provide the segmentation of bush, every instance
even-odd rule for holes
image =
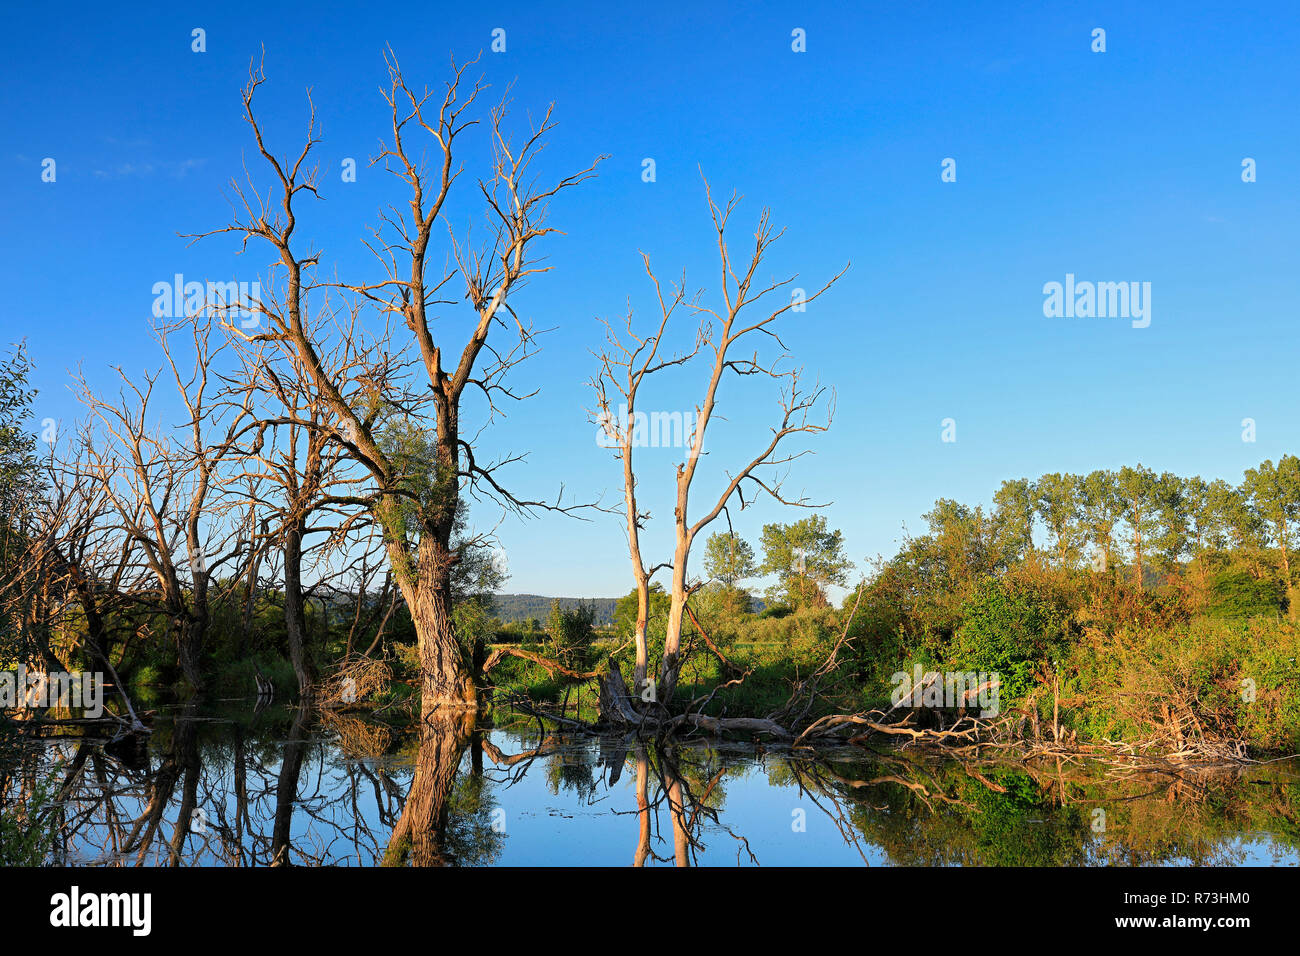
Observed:
[[[1018,587],[1002,578],[987,578],[978,584],[974,594],[962,608],[962,622],[951,647],[949,664],[955,670],[998,673],[1000,696],[1010,704],[1022,700],[1031,689],[1040,666],[1063,650],[1067,613],[1035,589],[1023,585]]]
[[[298,687],[297,678],[289,661],[281,657],[267,657],[258,655],[232,662],[218,669],[213,678],[213,688],[218,694],[242,697],[255,696],[257,691],[256,675],[258,670],[272,682],[277,698],[291,698],[296,695]]]
[[[594,605],[586,602],[565,610],[556,599],[552,605],[546,628],[550,649],[555,659],[569,667],[580,666],[593,639],[593,625],[595,617]]]
[[[1221,740],[1242,740],[1258,751],[1296,751],[1300,744],[1300,626],[1271,615],[1244,620],[1201,618],[1179,627],[1122,631],[1112,636],[1092,635],[1076,649],[1070,661],[1069,719],[1083,736],[1149,740],[1153,735]]]
[[[1273,577],[1257,578],[1244,569],[1234,569],[1221,572],[1215,576],[1211,584],[1206,609],[1206,615],[1219,618],[1243,618],[1263,614],[1281,613],[1284,601],[1285,590],[1281,581]]]

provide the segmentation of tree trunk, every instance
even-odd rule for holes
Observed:
[[[1142,562],[1142,541],[1141,532],[1135,526],[1135,573],[1137,590],[1141,591],[1144,590],[1144,584]]]
[[[406,551],[401,542],[390,542],[389,551],[417,636],[422,678],[422,711],[433,707],[477,707],[476,689],[470,672],[465,663],[456,635],[451,610],[450,567],[454,557],[428,528],[420,539],[418,567],[411,569]]]
[[[186,613],[173,617],[173,626],[177,633],[178,662],[184,677],[196,694],[202,694],[204,687],[201,658],[206,624],[206,615],[201,616]]]
[[[648,669],[648,646],[647,637],[649,606],[649,579],[640,575],[637,580],[637,614],[634,633],[636,657],[632,693],[639,697],[645,688]]]
[[[286,631],[290,657],[298,683],[300,697],[305,698],[311,694],[312,674],[306,648],[306,621],[301,579],[302,545],[302,522],[292,522],[286,532],[284,555],[285,601],[285,615]]]
[[[642,744],[638,744],[636,750],[636,795],[639,824],[639,836],[633,863],[633,867],[644,867],[650,852],[652,832],[651,825],[650,805],[648,795],[649,768],[645,749]]]
[[[1281,551],[1283,567],[1283,572],[1286,588],[1289,590],[1291,586],[1291,579],[1289,567],[1289,559],[1287,545],[1287,525],[1284,518],[1280,521],[1279,532],[1279,542]]]
[[[675,755],[665,752],[660,755],[661,763],[667,785],[667,793],[674,838],[674,858],[675,866],[683,868],[691,866],[690,853],[690,840],[683,797],[684,793],[682,783],[675,764]]]
[[[300,705],[295,714],[289,737],[282,754],[280,771],[277,778],[275,814],[272,834],[271,865],[281,867],[291,865],[291,824],[302,765],[307,747],[306,740],[306,728],[308,712],[305,706]]]
[[[678,541],[674,557],[671,598],[657,699],[665,708],[674,697],[680,666],[679,653],[686,598],[686,567],[689,556],[690,542],[679,529]],[[684,515],[684,500],[680,506]]]
[[[637,608],[634,636],[636,660],[633,675],[632,693],[638,697],[644,692],[648,673],[648,650],[647,635],[649,608],[650,581],[641,555],[639,535],[639,518],[635,493],[636,480],[632,465],[633,437],[630,431],[624,437],[621,451],[624,475],[625,512],[629,549],[636,584]],[[635,391],[629,399],[629,417],[635,405]]]

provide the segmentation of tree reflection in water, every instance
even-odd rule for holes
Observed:
[[[314,714],[304,708],[271,708],[259,713],[213,714],[190,705],[157,722],[152,737],[115,740],[65,737],[0,747],[0,813],[43,803],[35,818],[54,838],[47,862],[104,866],[485,865],[507,861],[665,865],[849,862],[915,865],[1062,865],[1268,862],[1271,857],[1295,861],[1300,840],[1300,795],[1295,762],[1248,768],[1129,773],[1116,767],[962,763],[904,751],[777,754],[701,740],[676,742],[491,728],[464,711],[434,713],[409,730],[361,717]],[[808,813],[806,833],[791,825],[791,813]]]

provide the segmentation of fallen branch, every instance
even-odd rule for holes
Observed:
[[[507,656],[512,656],[533,662],[545,668],[552,674],[559,673],[576,680],[587,680],[600,678],[604,672],[600,670],[585,672],[576,671],[541,655],[514,647],[502,645],[495,648],[484,662],[481,672],[485,675],[494,668]]]
[[[725,667],[734,673],[743,677],[749,673],[749,669],[743,669],[730,660],[714,643],[700,623],[689,603],[685,603],[684,607],[691,622],[708,647]]]

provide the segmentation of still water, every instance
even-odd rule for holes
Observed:
[[[7,808],[42,793],[39,819],[56,831],[49,861],[77,865],[514,865],[981,865],[1298,864],[1300,856],[1300,763],[1296,761],[1199,771],[1139,773],[1101,764],[970,763],[882,746],[791,754],[750,744],[697,740],[669,746],[630,738],[550,733],[534,723],[489,727],[465,717],[408,728],[356,717],[318,716],[274,705],[259,712],[232,704],[164,713],[140,747],[69,737],[35,747],[5,745],[0,772]]]

